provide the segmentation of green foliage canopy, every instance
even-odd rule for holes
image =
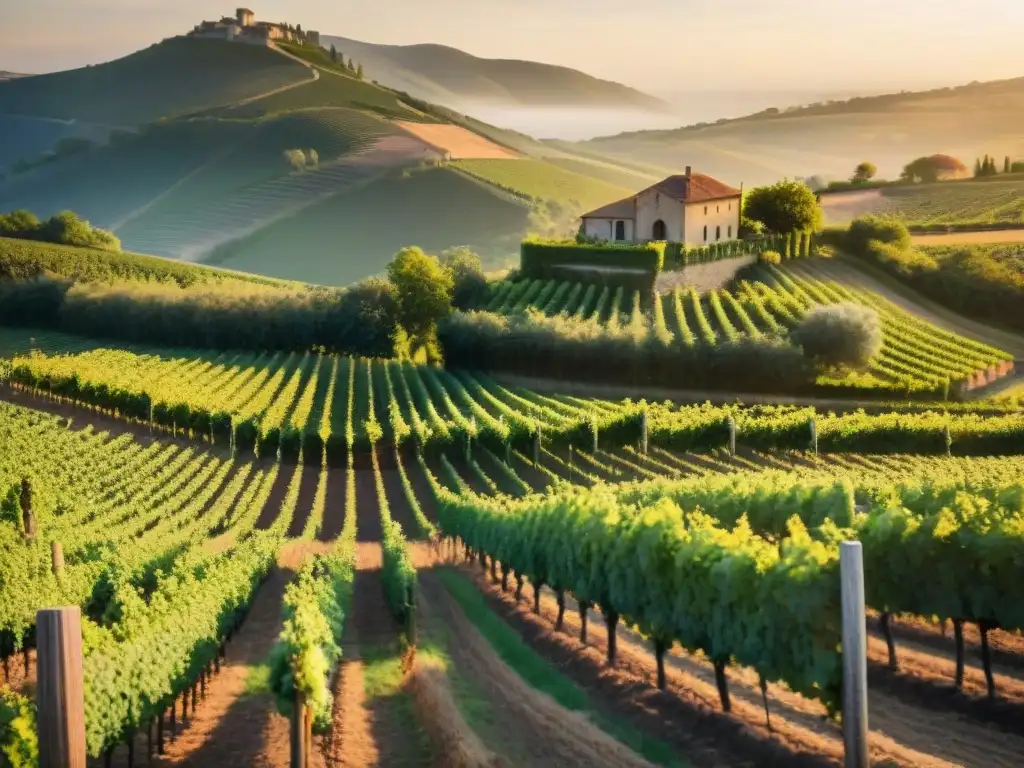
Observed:
[[[789,180],[782,180],[772,185],[755,188],[745,196],[743,215],[749,219],[761,222],[768,231],[778,233],[818,229],[822,221],[822,210],[814,193],[805,183]]]
[[[440,264],[437,259],[426,254],[418,247],[403,248],[388,265],[387,272],[397,300],[399,321],[409,333],[422,339],[430,334],[438,321],[448,315],[452,308],[453,281],[451,273]]]

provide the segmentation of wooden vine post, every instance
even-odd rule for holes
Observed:
[[[40,610],[37,614],[37,700],[40,768],[86,768],[86,757],[83,652],[81,626],[81,612],[79,606]]]
[[[868,768],[869,762],[868,739],[868,722],[865,595],[862,546],[860,542],[841,542],[840,547],[840,566],[842,621],[843,690],[843,726],[845,757],[844,768]]]
[[[811,416],[810,422],[811,447],[816,458],[818,457],[818,438],[817,421],[816,416]]]
[[[737,423],[734,416],[731,413],[728,418],[729,442],[729,451],[730,457],[735,457],[736,453]]]
[[[648,454],[648,412],[646,408],[641,412],[641,423],[640,450],[643,455]]]
[[[540,462],[541,444],[541,428],[539,424],[535,428],[533,439],[533,463],[535,468],[539,466]]]
[[[311,713],[304,696],[300,690],[296,689],[294,696],[294,703],[291,721],[291,768],[308,768],[309,754],[308,746],[311,742],[311,728],[312,722]]]
[[[53,540],[51,543],[51,560],[52,572],[54,576],[59,578],[63,571],[65,564],[61,541]]]

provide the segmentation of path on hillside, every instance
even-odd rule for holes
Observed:
[[[904,310],[947,330],[1002,349],[1012,354],[1018,359],[1024,359],[1024,335],[996,328],[963,316],[923,296],[872,265],[849,257],[841,257],[829,260],[819,259],[801,262],[793,267],[805,272],[811,276],[849,284],[876,293]]]
[[[311,84],[319,79],[319,72],[307,62],[284,51],[271,44],[270,49],[278,53],[296,61],[305,67],[311,73],[309,78],[284,85],[253,96],[244,98],[226,105],[226,109],[232,109],[300,87]]]
[[[1007,244],[1024,243],[1024,229],[991,230],[968,232],[956,232],[925,234],[912,234],[912,240],[915,245],[922,246],[962,245],[975,244]]]

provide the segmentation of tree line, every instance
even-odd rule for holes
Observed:
[[[26,210],[18,210],[5,214],[0,214],[0,237],[31,240],[111,251],[121,251],[121,241],[112,233],[94,226],[71,211],[65,211],[55,214],[45,221],[40,220],[36,215]]]

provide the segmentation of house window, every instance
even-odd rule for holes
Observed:
[[[660,193],[656,193],[655,202],[656,207],[660,207]]]
[[[728,227],[728,238],[731,239],[732,237],[732,227],[730,224]]]
[[[716,205],[716,213],[719,213],[720,211],[720,205]]]
[[[663,220],[660,219],[654,222],[652,230],[652,239],[656,241],[662,241],[667,239],[666,234],[666,226]]]
[[[731,201],[728,205],[728,210],[731,211]]]
[[[707,215],[708,213],[708,206],[704,206],[704,215]]]
[[[704,224],[703,233],[703,239],[706,243],[708,239],[708,226]]]
[[[615,221],[615,235],[614,239],[617,241],[625,240],[625,221]]]
[[[721,232],[721,227],[717,225],[716,230],[716,241],[720,240]]]

